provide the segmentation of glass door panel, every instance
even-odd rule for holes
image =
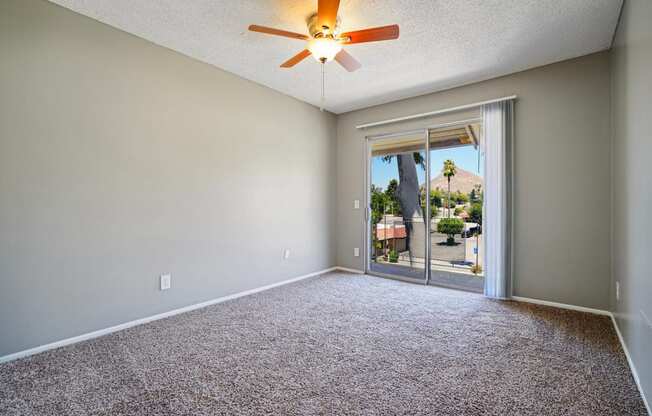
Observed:
[[[428,229],[425,217],[426,173],[426,148],[425,131],[404,135],[404,136],[373,140],[369,140],[369,186],[369,256],[368,271],[373,273],[422,281],[426,278],[427,264],[427,241]]]
[[[431,209],[430,260],[430,279],[431,283],[478,291],[483,289],[483,267],[484,242],[482,230],[483,184],[483,162],[479,144],[481,133],[481,121],[429,130],[429,167]]]

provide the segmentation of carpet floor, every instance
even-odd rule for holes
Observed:
[[[259,293],[0,365],[0,415],[334,415],[646,415],[645,409],[611,323],[607,317],[516,302],[493,301],[476,294],[345,273],[334,273]]]

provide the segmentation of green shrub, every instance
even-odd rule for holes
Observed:
[[[438,189],[434,190],[431,190],[430,194],[431,196],[431,205],[438,207],[442,207],[443,203],[443,196],[442,192]]]
[[[454,215],[457,216],[458,216],[465,210],[461,207],[456,207],[454,210]]]
[[[457,218],[443,218],[438,222],[437,227],[437,231],[448,236],[447,240],[447,244],[452,245],[455,243],[454,236],[457,234],[461,234],[464,228],[464,223],[461,219]]]
[[[398,254],[395,250],[391,250],[389,253],[389,262],[392,263],[398,263]]]
[[[473,203],[470,208],[469,211],[469,216],[468,220],[469,222],[473,222],[481,225],[482,223],[482,204],[480,203]]]
[[[434,217],[437,215],[437,208],[442,207],[442,200],[441,193],[438,189],[430,192],[431,197],[430,200],[431,212],[431,216]],[[425,193],[422,192],[420,196],[421,206],[425,211],[426,203]]]
[[[462,193],[458,191],[451,197],[459,204],[464,204],[470,201],[468,195]]]

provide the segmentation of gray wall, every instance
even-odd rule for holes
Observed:
[[[337,172],[338,202],[337,260],[340,266],[363,269],[363,257],[353,257],[353,247],[363,247],[363,210],[353,210],[353,200],[364,198],[364,132],[354,129],[357,124],[461,105],[513,94],[518,95],[515,111],[515,191],[514,246],[515,252],[514,289],[515,295],[602,309],[609,308],[610,266],[610,164],[609,54],[604,52],[450,90],[365,109],[338,116]]]
[[[335,117],[306,104],[43,1],[2,0],[0,10],[0,356],[64,338],[327,268],[336,264],[333,244],[335,177]],[[172,273],[172,290],[158,291],[158,274]],[[282,261],[282,249],[292,249],[290,260]]]
[[[613,306],[646,385],[650,386],[651,362],[642,358],[652,336],[643,315],[650,317],[649,240],[650,219],[642,214],[650,210],[650,170],[650,79],[650,2],[628,1],[613,57],[614,132],[612,165],[610,107],[610,54],[605,52],[459,88],[361,110],[335,117],[288,97],[43,1],[3,0],[0,4],[0,334],[1,355],[337,265],[363,269],[363,257],[353,257],[353,247],[363,247],[363,210],[354,210],[352,201],[364,197],[363,133],[354,125],[517,93],[515,159],[515,295],[604,309]],[[612,289],[610,231],[612,166],[614,184],[613,277],[622,284],[622,299],[616,303]],[[172,290],[158,292],[158,274],[172,273]],[[284,247],[293,250],[289,260],[281,260]]]
[[[630,0],[625,3],[612,54],[613,166],[613,280],[620,282],[620,300],[615,299],[615,290],[612,294],[612,303],[619,327],[638,372],[642,387],[648,400],[652,398],[652,185],[652,2],[648,0]]]

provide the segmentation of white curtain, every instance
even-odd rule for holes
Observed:
[[[489,104],[483,106],[483,134],[482,147],[485,157],[484,178],[485,182],[483,216],[483,233],[485,241],[485,285],[484,290],[485,296],[493,298],[506,299],[511,296],[511,163],[511,151],[513,123],[513,99]]]

